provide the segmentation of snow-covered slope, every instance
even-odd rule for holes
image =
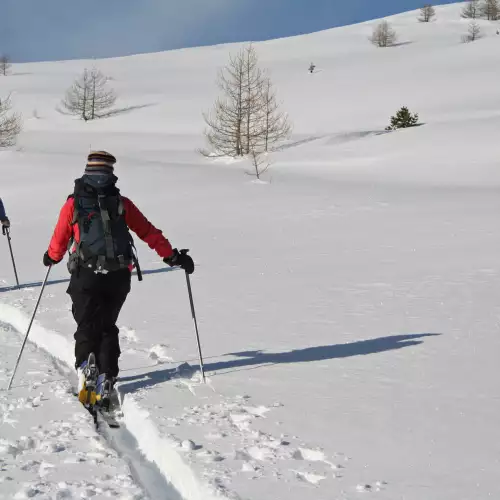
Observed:
[[[111,150],[119,159],[120,186],[167,235],[175,246],[190,247],[198,265],[193,284],[209,381],[208,387],[174,369],[183,363],[198,364],[184,277],[181,272],[164,272],[162,261],[143,245],[138,246],[143,268],[152,271],[141,284],[136,283],[120,318],[122,337],[121,382],[126,425],[145,454],[185,498],[300,499],[352,499],[369,492],[383,500],[466,500],[500,497],[497,369],[499,305],[497,212],[500,207],[497,131],[500,127],[500,66],[495,63],[500,46],[496,23],[480,21],[484,37],[471,45],[460,42],[467,29],[460,4],[437,8],[436,22],[420,24],[415,11],[390,18],[401,41],[397,47],[376,50],[368,41],[374,22],[299,37],[255,44],[263,64],[268,67],[295,126],[293,139],[277,154],[266,184],[255,184],[244,174],[246,163],[207,161],[194,150],[203,145],[201,112],[208,109],[217,93],[216,71],[239,46],[220,46],[116,59],[17,65],[12,76],[0,79],[0,95],[10,92],[26,121],[19,149],[0,153],[0,192],[13,222],[12,234],[22,282],[39,282],[44,271],[40,263],[61,205],[83,167],[89,147]],[[76,74],[93,63],[110,76],[124,106],[138,107],[124,115],[87,124],[58,114],[55,108]],[[53,283],[47,290],[32,341],[71,363],[71,338],[74,328],[64,283]],[[13,281],[6,242],[1,241],[0,321],[22,331],[40,288],[35,286],[18,291],[7,290]],[[421,116],[423,127],[388,134],[383,133],[391,115],[404,104]],[[8,439],[12,430],[7,423],[0,424],[0,437]],[[51,277],[56,281],[68,277],[62,264]],[[48,474],[43,478],[56,492],[58,479]],[[0,478],[9,473],[10,459],[0,467]],[[306,71],[311,60],[319,69],[313,76]]]

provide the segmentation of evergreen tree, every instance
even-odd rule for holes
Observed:
[[[419,118],[418,114],[412,114],[407,107],[402,107],[397,113],[396,115],[391,117],[391,125],[385,129],[389,131],[405,128],[409,128],[418,125]]]

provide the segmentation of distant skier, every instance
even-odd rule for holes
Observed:
[[[10,226],[10,222],[6,214],[6,213],[1,197],[0,199],[0,222],[2,226],[2,228],[9,228]]]
[[[309,72],[312,74],[313,74],[316,68],[316,67],[312,62],[309,68]]]
[[[74,243],[68,264],[71,276],[67,293],[71,296],[73,316],[78,326],[75,335],[75,353],[79,382],[79,398],[82,403],[92,405],[98,402],[103,405],[109,405],[109,398],[119,371],[118,362],[120,354],[117,319],[131,287],[131,270],[135,265],[139,270],[130,229],[149,245],[168,265],[181,267],[189,274],[194,273],[194,262],[190,256],[173,248],[161,231],[152,225],[130,199],[122,196],[116,186],[117,178],[114,174],[115,157],[104,151],[90,152],[83,177],[75,181],[74,194],[69,197],[62,209],[48,249],[43,258],[44,266],[60,263],[70,245]]]

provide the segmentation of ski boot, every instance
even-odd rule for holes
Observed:
[[[116,378],[110,376],[105,373],[103,373],[98,376],[96,387],[96,397],[97,403],[102,410],[106,411],[110,410],[111,401],[115,384]]]
[[[96,389],[98,377],[98,370],[94,353],[89,354],[88,361],[84,361],[81,366],[77,369],[78,377],[78,397],[80,402],[87,407],[95,406],[97,399]]]

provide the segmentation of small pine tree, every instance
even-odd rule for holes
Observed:
[[[418,114],[412,114],[407,107],[402,107],[397,113],[396,115],[391,117],[391,125],[385,129],[388,131],[397,130],[397,129],[414,127],[418,125],[419,118]]]
[[[419,22],[429,22],[435,17],[436,13],[434,8],[431,4],[428,4],[424,5],[420,10],[420,17],[418,18]]]

